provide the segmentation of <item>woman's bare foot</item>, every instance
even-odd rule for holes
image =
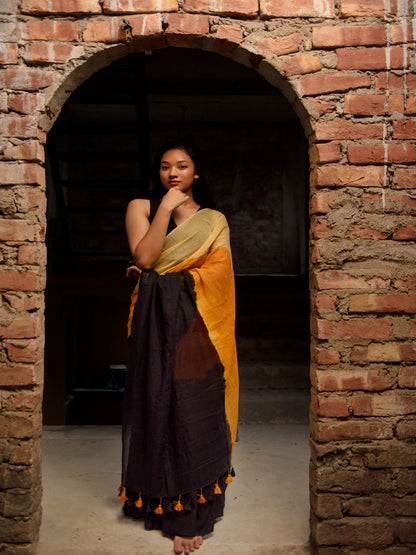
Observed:
[[[199,548],[202,544],[203,540],[202,536],[196,536],[191,538],[187,537],[175,536],[174,541],[174,550],[177,555],[183,553],[188,554]]]

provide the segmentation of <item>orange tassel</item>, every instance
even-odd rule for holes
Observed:
[[[161,504],[162,498],[160,498],[160,502],[158,507],[155,510],[154,508],[154,513],[160,515],[164,513],[162,512],[164,512]]]
[[[232,478],[230,472],[231,471],[228,471],[228,475],[225,480],[225,483],[228,484],[232,482]]]
[[[124,488],[122,484],[121,483],[118,489],[118,493],[120,494],[122,493]]]
[[[217,479],[215,486],[214,493],[217,494],[222,494],[222,490],[220,488],[218,484],[218,480]]]
[[[204,497],[202,492],[202,488],[201,487],[201,491],[198,495],[198,500],[196,501],[200,504],[203,504],[207,502],[206,498]]]
[[[123,486],[120,486],[118,489],[118,490],[120,493],[120,495],[118,496],[120,503],[125,503],[123,502],[128,500],[128,499],[127,495],[124,493],[124,489]]]
[[[183,505],[181,503],[181,495],[179,495],[179,499],[176,501],[175,502],[174,510],[177,511],[182,511],[183,509]]]
[[[138,509],[139,508],[143,507],[143,502],[141,497],[141,493],[139,493],[139,498],[136,500],[135,505]]]

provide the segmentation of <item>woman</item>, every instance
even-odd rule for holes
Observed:
[[[158,190],[158,201],[137,198],[129,203],[126,216],[126,231],[135,266],[127,274],[140,273],[139,282],[133,294],[129,322],[129,365],[123,409],[123,464],[120,496],[125,514],[134,518],[144,518],[146,529],[157,528],[174,537],[175,553],[189,553],[200,547],[203,535],[213,531],[214,521],[223,514],[225,488],[232,478],[231,460],[237,425],[238,397],[238,376],[234,329],[235,312],[234,283],[227,221],[221,213],[203,206],[204,178],[199,158],[194,148],[187,143],[177,142],[164,146],[155,162],[153,188]]]

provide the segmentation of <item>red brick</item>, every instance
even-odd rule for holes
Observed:
[[[314,217],[311,222],[310,225],[310,234],[313,239],[316,239],[321,237],[325,235],[332,230],[328,227],[326,220]]]
[[[45,159],[43,146],[37,141],[30,140],[18,145],[12,145],[5,148],[3,152],[3,160],[18,160],[37,161],[43,163]]]
[[[5,407],[7,411],[15,411],[32,412],[36,412],[40,410],[42,405],[42,396],[40,391],[24,391],[22,392],[13,392],[8,394],[5,400]]]
[[[7,18],[2,17],[3,21],[0,22],[0,41],[5,43],[12,42],[18,42],[19,38],[18,26],[15,20],[11,18],[9,22],[3,20]]]
[[[319,339],[330,339],[334,338],[353,339],[385,339],[391,336],[391,321],[383,319],[365,318],[359,319],[335,321],[312,318],[311,323],[311,334]]]
[[[349,368],[348,370],[337,370],[333,371],[325,370],[318,370],[315,375],[314,384],[318,391],[347,391],[351,390],[376,391],[382,391],[391,388],[392,384],[391,378],[387,371],[382,369],[377,370],[375,369],[368,370],[364,369]]]
[[[300,33],[294,33],[289,35],[281,37],[274,38],[268,37],[255,43],[255,46],[257,50],[264,54],[271,53],[277,56],[279,56],[297,52],[303,39],[303,35]]]
[[[0,162],[0,169],[1,183],[4,185],[17,185],[22,184],[45,185],[45,171],[40,165],[33,163],[21,164],[6,162]]]
[[[37,125],[36,118],[31,116],[9,115],[4,115],[0,120],[0,133],[4,136],[23,138],[37,137]]]
[[[367,75],[339,73],[321,74],[302,76],[299,81],[304,96],[314,95],[327,94],[334,92],[341,92],[364,87],[370,87],[370,79]]]
[[[84,42],[99,42],[110,43],[125,42],[127,38],[126,32],[124,29],[124,24],[121,18],[114,18],[114,19],[102,21],[92,20],[87,22],[87,26],[83,33],[83,38]]]
[[[309,98],[308,101],[313,107],[314,110],[320,115],[322,115],[333,112],[336,108],[336,104],[335,103],[313,98]]]
[[[415,42],[415,38],[412,26],[410,23],[408,25],[404,24],[391,25],[390,30],[391,35],[390,38],[390,44],[410,43]]]
[[[35,62],[39,64],[44,63],[65,63],[72,59],[78,58],[83,55],[84,52],[83,47],[67,44],[47,42],[39,42],[25,46],[24,60],[30,63]]]
[[[415,224],[410,223],[406,225],[401,227],[393,233],[392,239],[396,240],[416,240],[416,224]]]
[[[359,419],[361,420],[331,421],[333,422],[315,422],[311,424],[311,430],[312,438],[319,442],[323,442],[343,440],[362,439],[366,440],[373,439],[391,439],[393,436],[393,427],[391,423],[387,422],[370,421]],[[348,488],[344,483],[343,488]]]
[[[24,220],[0,219],[0,240],[5,241],[30,241],[39,240],[40,237],[39,232],[39,225],[30,225]]]
[[[18,45],[15,43],[0,43],[0,64],[16,64],[18,55]]]
[[[32,385],[34,382],[34,370],[33,366],[28,365],[24,366],[12,366],[8,367],[4,366],[0,366],[0,386],[23,386]]]
[[[349,161],[353,164],[362,164],[366,165],[371,164],[402,163],[412,163],[416,162],[416,145],[408,144],[389,144],[385,145],[381,144],[359,144],[355,145],[349,145],[347,151]]]
[[[370,285],[362,278],[355,277],[347,273],[336,270],[327,270],[313,274],[311,280],[311,286],[320,290],[337,289],[369,289]]]
[[[315,128],[315,136],[317,141],[325,141],[339,139],[381,139],[383,136],[383,124],[375,123],[357,123],[339,118],[328,121],[317,121]]]
[[[36,91],[47,87],[51,85],[56,77],[55,73],[53,71],[49,72],[41,69],[31,68],[20,68],[9,68],[4,71],[5,81],[5,87],[9,89],[19,90]]]
[[[359,237],[364,239],[368,239],[372,240],[377,239],[387,239],[389,234],[382,233],[377,230],[367,227],[360,226],[359,224],[355,224],[352,229],[348,234],[349,237]]]
[[[5,14],[15,14],[17,11],[17,0],[3,0],[0,6],[0,13]]]
[[[341,502],[341,498],[333,494],[317,494],[311,489],[310,495],[310,499],[313,512],[321,519],[342,518],[343,516],[342,506]]]
[[[4,416],[0,416],[0,437],[21,438],[31,438],[38,434],[39,418],[38,416],[26,416],[22,415]]]
[[[37,463],[40,459],[40,443],[34,443],[32,438],[25,441],[20,440],[15,443],[17,444],[10,449],[9,463],[15,465],[32,465]]]
[[[401,367],[399,370],[399,377],[398,382],[400,388],[416,388],[416,366],[410,366],[406,367]]]
[[[396,113],[410,115],[416,115],[416,95],[409,95],[405,96],[402,94],[392,94],[389,96],[388,109],[388,113],[392,114]]]
[[[240,0],[237,2],[234,0],[223,0],[220,2],[213,0],[184,0],[184,9],[186,12],[197,13],[205,13],[229,16],[256,17],[258,13],[258,0]]]
[[[396,437],[399,439],[403,439],[416,438],[416,419],[410,417],[406,417],[406,418],[398,422],[396,430]]]
[[[385,6],[383,0],[341,0],[340,11],[340,17],[344,18],[353,17],[384,17],[385,11]]]
[[[403,69],[408,67],[409,61],[402,47],[390,47],[388,56],[386,48],[353,48],[337,49],[337,69],[342,70],[372,70],[395,69]]]
[[[335,162],[339,161],[342,157],[340,141],[334,141],[327,143],[316,143],[312,145],[309,151],[310,158],[311,164],[315,165],[316,164]]]
[[[18,190],[15,195],[15,202],[19,212],[24,213],[40,210],[43,215],[46,211],[46,197],[45,192],[37,189],[26,188]],[[44,229],[43,234],[44,236]]]
[[[358,25],[338,26],[321,26],[312,28],[312,41],[315,48],[331,48],[346,46],[363,46],[386,45],[386,30],[384,26],[380,25]]]
[[[3,293],[3,297],[4,301],[8,303],[13,309],[20,311],[33,311],[43,307],[44,304],[43,295],[39,294],[27,295],[29,294],[18,292],[20,293]]]
[[[37,362],[42,357],[43,351],[43,343],[33,340],[28,343],[20,344],[22,343],[5,343],[5,345],[8,355],[10,362]],[[8,410],[17,410],[8,406]]]
[[[44,106],[44,95],[36,93],[18,93],[16,94],[10,94],[8,98],[8,106],[10,110],[25,114],[31,114],[36,111],[43,110]]]
[[[319,364],[338,364],[341,358],[339,352],[332,348],[322,348],[311,345],[311,360]]]
[[[18,257],[17,262],[18,264],[41,265],[41,266],[46,264],[46,245],[23,245],[19,247],[18,252]]]
[[[376,89],[394,91],[398,91],[402,93],[405,88],[404,81],[404,77],[402,76],[384,72],[377,75],[376,78]],[[406,74],[406,85],[410,90],[414,90],[416,87],[416,75],[410,74]]]
[[[383,515],[395,517],[405,515],[411,516],[415,514],[416,510],[416,498],[407,497],[401,498],[395,498],[391,496],[379,495],[376,497],[364,497],[352,498],[347,501],[346,504],[348,514],[352,516],[374,516]],[[405,551],[398,551],[397,554],[401,553],[406,555]],[[395,551],[391,551],[392,555],[394,555]]]
[[[30,40],[42,40],[73,41],[78,41],[78,34],[77,23],[70,21],[58,21],[46,19],[33,19],[21,25],[22,27],[22,38]]]
[[[350,94],[345,96],[344,107],[344,113],[358,115],[371,115],[384,114],[385,112],[386,95],[362,95]]]
[[[312,393],[311,402],[311,410],[319,416],[326,417],[345,417],[349,416],[349,411],[347,403],[347,398],[344,396],[335,396],[317,395],[314,393]]]
[[[371,343],[366,347],[357,346],[352,349],[351,357],[351,361],[358,362],[409,362],[416,360],[416,344],[405,344],[393,342],[383,344],[377,343]]]
[[[47,14],[101,14],[101,7],[98,0],[22,0],[22,6],[21,8],[23,13],[38,14],[44,15]]]
[[[337,545],[336,550],[339,554],[343,546],[353,546],[357,549],[359,548],[388,547],[393,543],[394,537],[394,525],[387,519],[378,519],[374,518],[368,519],[351,517],[347,519],[317,522],[316,526],[315,539],[321,547],[319,553],[325,554],[321,550],[324,545]],[[369,553],[368,550],[360,553]]]
[[[204,35],[209,33],[209,17],[205,15],[177,14],[169,14],[168,19],[168,26],[166,33],[194,35]]]
[[[157,14],[153,14],[153,15],[133,17],[128,20],[131,27],[131,32],[133,37],[137,38],[149,35],[157,34],[162,32],[162,22],[160,16]]]
[[[313,295],[311,298],[311,303],[312,307],[311,307],[314,312],[319,312],[329,310],[334,311],[338,308],[339,298],[335,295],[319,294],[321,295]]]
[[[285,72],[286,76],[290,76],[317,72],[321,70],[321,65],[319,57],[304,53],[291,56],[282,59],[282,65]]]
[[[362,201],[364,205],[373,204],[373,211],[384,213],[386,208],[391,212],[395,212],[399,214],[415,213],[416,209],[416,200],[405,194],[385,194],[384,200],[381,195],[369,193],[362,194]]]
[[[365,167],[341,166],[327,166],[314,168],[311,172],[310,177],[312,187],[382,187],[384,182],[384,173],[383,168],[371,166]]]
[[[318,213],[325,214],[331,211],[330,203],[334,201],[338,198],[338,193],[334,192],[317,192],[311,197],[309,206],[310,208],[310,214],[320,214]],[[332,142],[328,144],[333,144]]]
[[[103,12],[106,14],[140,13],[148,13],[165,12],[178,11],[178,4],[177,0],[104,0],[103,5]]]
[[[365,294],[353,295],[351,298],[349,308],[349,312],[365,312],[388,313],[416,313],[416,294],[394,293],[388,293],[386,294]]]
[[[397,168],[394,173],[393,184],[393,188],[398,189],[411,189],[416,188],[416,168]]]
[[[403,120],[395,121],[393,123],[393,139],[416,139],[416,119],[407,119]]]
[[[242,28],[238,25],[219,25],[216,34],[216,38],[220,40],[225,40],[235,44],[241,43],[243,39],[243,32]]]
[[[7,290],[18,291],[40,291],[44,289],[46,284],[46,277],[43,273],[39,273],[35,271],[28,270],[24,271],[20,271],[13,269],[8,269],[6,270],[0,270],[0,290],[7,291]]]
[[[416,519],[412,519],[406,521],[400,520],[398,523],[398,538],[400,542],[407,543],[411,543],[416,544]]]
[[[357,416],[395,416],[416,413],[416,395],[389,392],[381,395],[354,395],[352,401],[353,413]]]
[[[329,0],[325,2],[319,3],[313,0],[260,0],[260,14],[262,18],[279,17],[318,17],[333,18],[335,13],[333,0]]]

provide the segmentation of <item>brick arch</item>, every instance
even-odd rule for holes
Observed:
[[[0,10],[2,47],[0,51],[0,105],[3,140],[0,163],[1,201],[1,283],[0,330],[3,341],[0,360],[1,488],[0,542],[6,546],[17,543],[29,546],[37,539],[40,515],[40,447],[43,362],[43,293],[46,279],[44,141],[69,94],[93,72],[130,52],[174,46],[196,48],[216,52],[255,69],[283,92],[297,112],[310,142],[311,286],[311,451],[311,538],[314,551],[321,553],[347,553],[353,550],[416,549],[416,469],[416,342],[415,247],[416,141],[413,13],[408,1],[366,0],[225,0],[220,3],[213,0],[59,0],[6,0]]]

